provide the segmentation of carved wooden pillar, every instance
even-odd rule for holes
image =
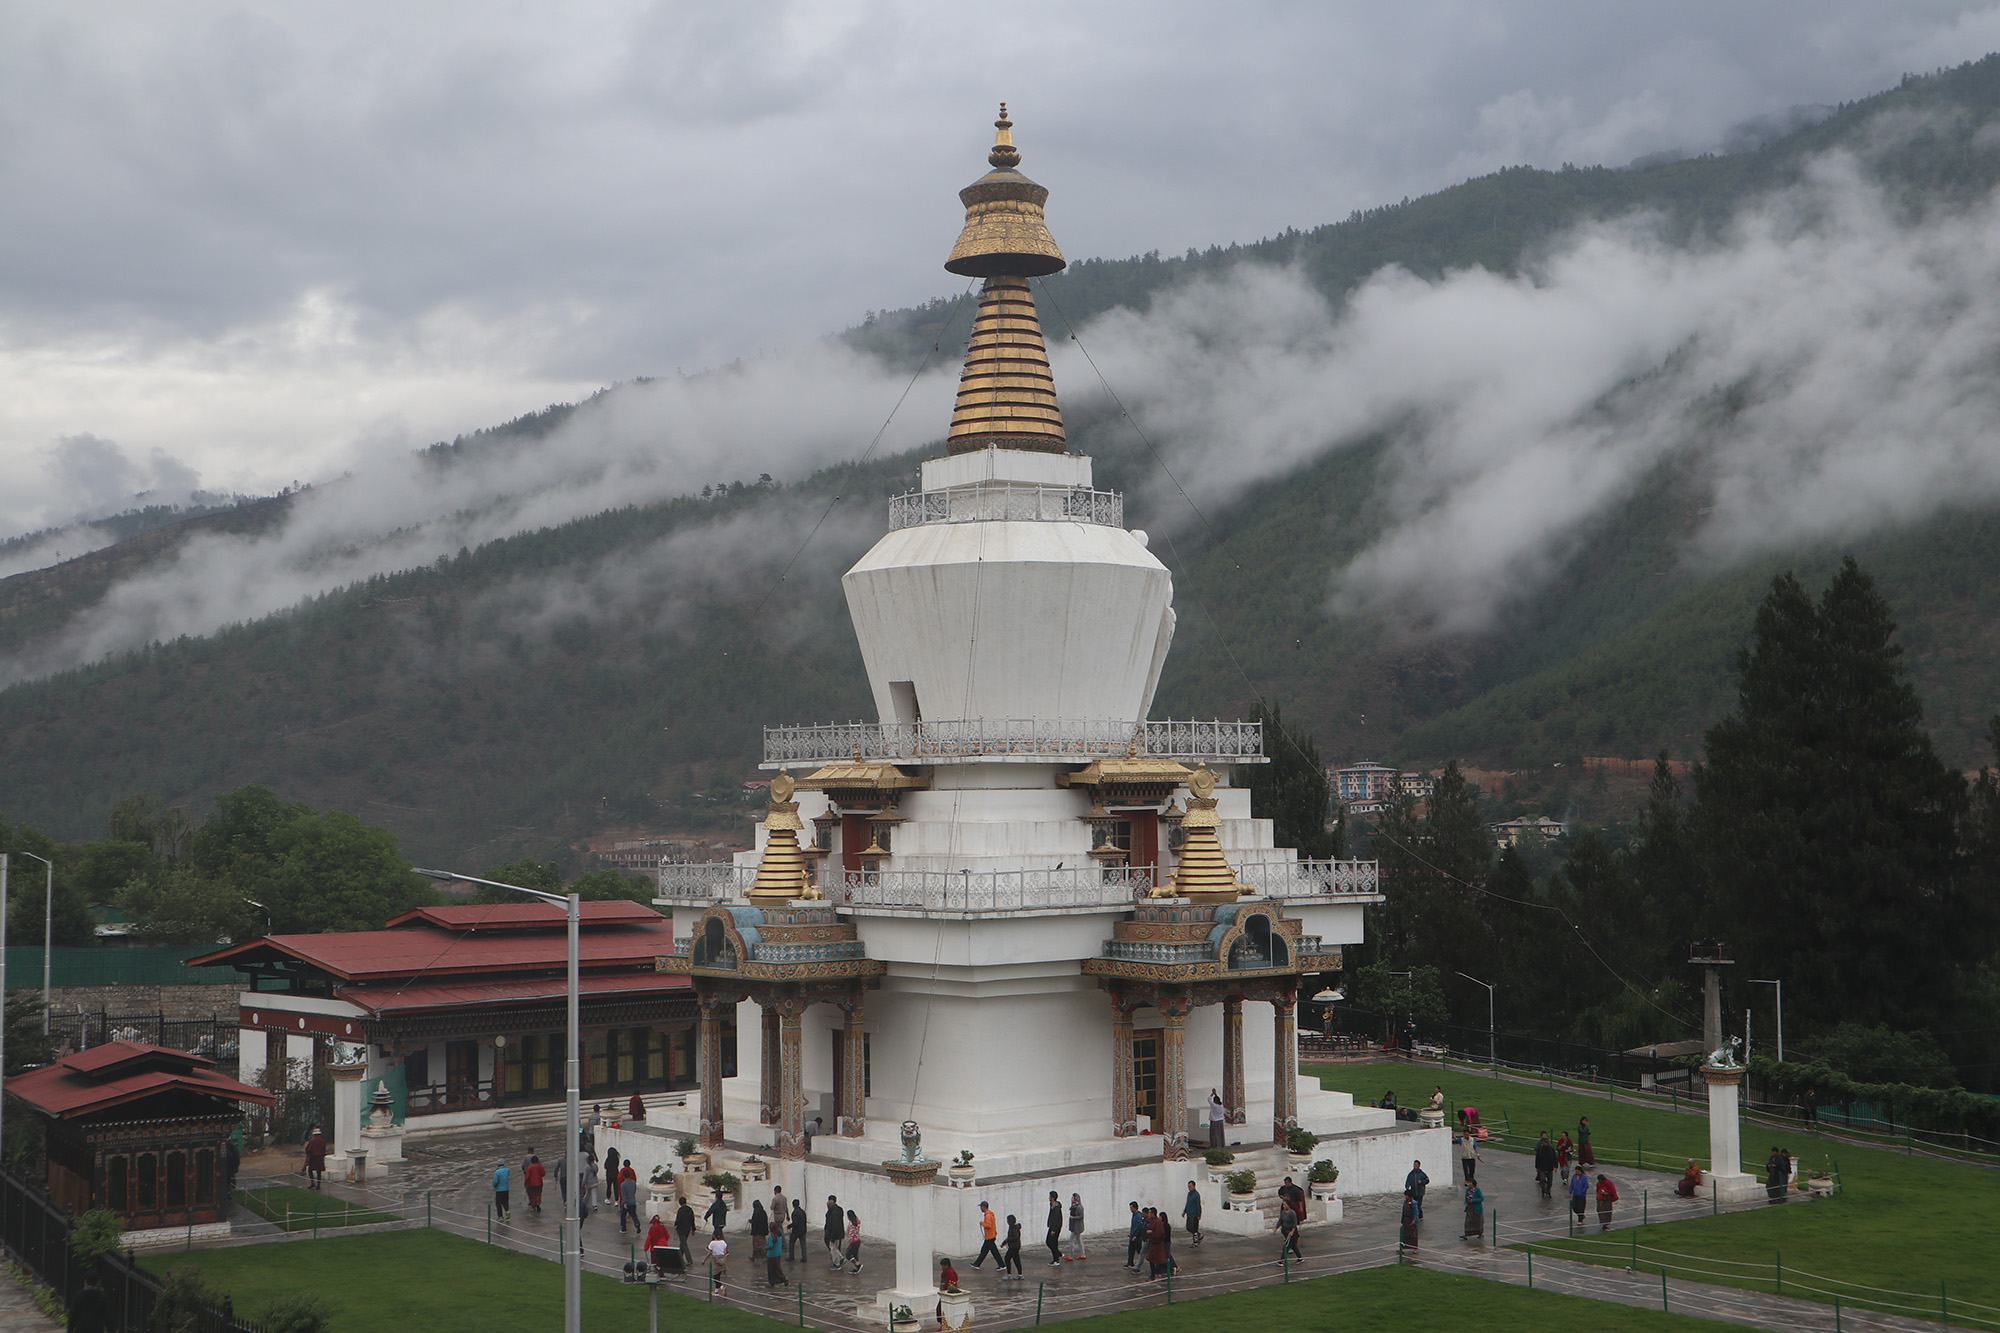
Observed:
[[[1112,1130],[1114,1137],[1122,1138],[1136,1135],[1136,1081],[1133,1044],[1134,1034],[1132,1014],[1121,996],[1114,992],[1111,996],[1113,1012],[1111,1073],[1112,1077]]]
[[[1296,992],[1282,992],[1274,998],[1274,1143],[1281,1146],[1286,1142],[1287,1132],[1298,1125],[1297,1078]]]
[[[857,993],[842,1005],[845,1015],[841,1046],[842,1074],[840,1081],[840,1104],[835,1108],[839,1134],[844,1137],[861,1137],[865,1131],[865,1079],[864,1010],[861,996]]]
[[[698,1073],[700,1092],[700,1141],[703,1148],[720,1147],[724,1140],[722,1081],[722,1033],[724,1012],[730,1007],[726,1001],[705,998],[701,1002],[701,1013],[699,1025]]]
[[[1223,1006],[1223,1061],[1221,1094],[1226,1123],[1232,1125],[1246,1124],[1247,1119],[1244,1067],[1243,1027],[1243,1000],[1241,996],[1227,996]]]
[[[777,1154],[782,1159],[799,1159],[804,1157],[802,1067],[802,1015],[810,1002],[803,997],[789,996],[779,1001],[775,1011],[779,1026],[776,1132]]]
[[[779,1119],[778,1096],[780,1077],[779,1030],[779,1011],[774,1005],[766,1004],[761,1007],[761,1044],[759,1124],[774,1125]]]
[[[1191,1004],[1184,996],[1163,996],[1158,1004],[1163,1021],[1160,1044],[1157,1129],[1163,1139],[1163,1160],[1184,1161],[1188,1156],[1188,1135],[1186,1122],[1185,1021]]]

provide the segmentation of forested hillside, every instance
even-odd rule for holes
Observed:
[[[0,813],[65,837],[98,834],[111,802],[142,789],[193,807],[250,782],[389,827],[418,859],[483,865],[521,854],[560,855],[573,840],[604,828],[740,822],[731,794],[756,760],[763,723],[862,717],[872,712],[836,578],[885,527],[884,497],[913,485],[921,450],[780,482],[752,481],[523,533],[310,600],[285,613],[0,691]],[[1162,479],[1150,450],[1101,398],[1062,385],[1072,446],[1097,457],[1099,484],[1131,492],[1128,522],[1158,533],[1153,549],[1174,569],[1181,619],[1155,715],[1240,716],[1268,697],[1335,762],[1371,757],[1531,768],[1585,755],[1649,756],[1663,746],[1687,758],[1732,697],[1731,663],[1773,574],[1788,567],[1816,585],[1851,549],[1894,607],[1940,755],[1954,766],[1979,763],[1985,721],[2000,703],[2000,511],[1970,507],[1853,541],[1816,541],[1719,568],[1682,558],[1705,501],[1694,478],[1665,465],[1598,521],[1579,550],[1482,633],[1418,634],[1364,614],[1328,614],[1328,576],[1382,532],[1385,440],[1352,442],[1192,516]],[[1749,196],[1794,178],[1817,153],[1868,134],[1884,113],[1933,112],[1886,163],[1910,211],[1948,207],[2000,182],[2000,158],[1981,136],[2000,101],[2000,60],[1991,59],[1855,104],[1758,151],[1635,169],[1510,170],[1328,226],[1182,257],[1082,261],[1049,282],[1042,310],[1052,343],[1113,307],[1144,308],[1160,294],[1248,259],[1292,266],[1336,299],[1386,264],[1429,276],[1473,265],[1514,273],[1578,221],[1640,207],[1663,214],[1669,233],[1695,246]],[[135,568],[169,559],[192,526],[283,522],[283,499],[151,532],[65,565],[0,581],[0,655],[53,631]],[[945,356],[963,338],[963,302],[874,314],[842,338],[896,366],[912,367],[942,334]],[[560,407],[431,450],[440,470],[492,451],[538,449],[574,409]],[[624,591],[614,602],[597,595],[609,577]]]

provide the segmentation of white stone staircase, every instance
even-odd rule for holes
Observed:
[[[562,1101],[523,1107],[504,1107],[495,1112],[498,1119],[510,1129],[522,1132],[538,1132],[562,1129],[566,1118],[566,1106]],[[650,1119],[657,1111],[686,1109],[692,1094],[685,1091],[668,1093],[646,1094],[641,1098]],[[622,1119],[629,1104],[629,1095],[600,1103],[614,1109],[615,1115],[605,1117]],[[581,1112],[587,1118],[592,1099],[585,1098]]]

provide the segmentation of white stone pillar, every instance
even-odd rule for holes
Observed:
[[[333,1156],[343,1158],[351,1151],[363,1146],[360,1132],[363,1121],[361,1102],[361,1082],[366,1069],[365,1055],[362,1060],[352,1063],[336,1063],[329,1066],[334,1086],[334,1108],[332,1142]]]
[[[1719,1203],[1755,1198],[1761,1189],[1754,1175],[1741,1171],[1740,1124],[1738,1107],[1740,1086],[1747,1071],[1741,1067],[1719,1067],[1705,1064],[1701,1070],[1708,1092],[1710,1144],[1711,1148],[1710,1168],[1702,1187],[1712,1192]]]
[[[894,1183],[891,1225],[896,1249],[896,1286],[878,1291],[874,1310],[885,1322],[893,1305],[907,1305],[928,1325],[937,1304],[937,1289],[932,1265],[935,1183],[940,1164],[934,1161],[911,1164],[898,1161],[882,1164]]]

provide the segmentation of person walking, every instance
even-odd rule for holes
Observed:
[[[1574,1151],[1574,1145],[1566,1129],[1558,1138],[1555,1144],[1561,1178],[1567,1188],[1571,1173],[1571,1161]]]
[[[1128,1206],[1128,1251],[1125,1266],[1128,1270],[1138,1271],[1141,1257],[1145,1247],[1146,1220],[1137,1201],[1129,1201]]]
[[[596,1144],[596,1131],[603,1122],[600,1104],[593,1104],[589,1114],[580,1128],[581,1142],[579,1146],[587,1153],[594,1155]]]
[[[1049,1204],[1046,1222],[1047,1230],[1045,1243],[1051,1255],[1050,1267],[1059,1267],[1063,1261],[1062,1242],[1063,1209],[1057,1191],[1050,1191],[1048,1195]]]
[[[982,1269],[984,1259],[989,1253],[995,1258],[997,1267],[1004,1273],[1005,1267],[997,1242],[998,1230],[998,1221],[988,1202],[983,1199],[980,1203],[982,1244],[972,1267],[976,1270]]]
[[[727,1195],[718,1189],[709,1207],[702,1217],[712,1225],[712,1236],[719,1238],[724,1234],[728,1215]]]
[[[1557,1152],[1549,1137],[1548,1131],[1544,1130],[1540,1135],[1534,1153],[1536,1178],[1540,1196],[1545,1199],[1551,1198],[1553,1174],[1557,1166]]]
[[[608,1148],[604,1158],[604,1177],[608,1185],[615,1185],[621,1178],[620,1174],[621,1158],[616,1147],[612,1146]]]
[[[1147,1257],[1149,1269],[1148,1281],[1156,1281],[1163,1271],[1170,1273],[1172,1263],[1167,1221],[1157,1210],[1149,1208],[1147,1212]]]
[[[1787,1189],[1791,1180],[1795,1178],[1794,1160],[1789,1148],[1780,1147],[1779,1151]],[[1784,1196],[1784,1191],[1781,1190],[1780,1199],[1782,1203]]]
[[[1484,1233],[1483,1206],[1483,1193],[1477,1184],[1469,1180],[1465,1186],[1465,1225],[1464,1236],[1468,1239],[1482,1237]]]
[[[788,1233],[790,1245],[790,1259],[794,1262],[803,1262],[805,1257],[806,1239],[809,1229],[809,1219],[805,1210],[802,1199],[794,1199],[792,1203],[788,1226]]]
[[[600,1177],[598,1164],[593,1153],[586,1152],[584,1156],[582,1182],[579,1204],[579,1219],[586,1218],[596,1206]]]
[[[772,1228],[765,1236],[763,1246],[767,1267],[767,1286],[780,1289],[786,1285],[786,1276],[782,1267],[782,1260],[785,1246],[784,1237],[780,1229]]]
[[[1478,1162],[1478,1142],[1476,1133],[1469,1129],[1460,1136],[1460,1155],[1465,1183],[1470,1184],[1475,1182]]]
[[[109,1305],[107,1296],[101,1288],[95,1272],[89,1272],[83,1279],[84,1285],[69,1298],[66,1311],[66,1326],[69,1333],[107,1333],[109,1317]]]
[[[1414,1252],[1419,1248],[1421,1210],[1413,1193],[1406,1187],[1401,1211],[1399,1244],[1402,1248]]]
[[[542,1198],[546,1177],[546,1170],[538,1157],[531,1152],[522,1167],[522,1179],[529,1207],[532,1213],[539,1214],[542,1210]]]
[[[773,1196],[769,1206],[770,1229],[774,1233],[783,1234],[789,1222],[790,1207],[781,1185],[774,1185]]]
[[[1007,1218],[1007,1227],[1002,1252],[1002,1278],[1011,1277],[1018,1280],[1024,1277],[1021,1256],[1023,1239],[1021,1223],[1015,1215],[1010,1214]]]
[[[675,1214],[674,1229],[682,1252],[684,1269],[692,1266],[691,1238],[697,1228],[697,1218],[687,1199],[683,1196],[678,1199],[678,1206]]]
[[[323,1188],[327,1147],[327,1143],[319,1127],[313,1126],[304,1144],[304,1167],[309,1180],[308,1188],[316,1190]]]
[[[1774,1146],[1766,1164],[1767,1175],[1766,1179],[1767,1197],[1771,1203],[1784,1203],[1789,1175],[1789,1162],[1778,1147]]]
[[[667,1254],[671,1248],[672,1234],[659,1215],[655,1214],[652,1218],[644,1242],[644,1248],[648,1261],[662,1273],[668,1268]]]
[[[1226,1147],[1227,1136],[1226,1121],[1226,1109],[1217,1091],[1212,1089],[1208,1104],[1209,1135],[1208,1146],[1213,1149]]]
[[[1199,1246],[1202,1241],[1201,1221],[1203,1206],[1202,1199],[1195,1181],[1189,1180],[1182,1212],[1185,1228],[1189,1232],[1192,1245]]]
[[[638,1188],[635,1171],[628,1164],[623,1170],[618,1186],[620,1213],[620,1228],[623,1233],[628,1217],[633,1233],[638,1233],[642,1227],[638,1212]]]
[[[827,1198],[822,1231],[823,1242],[829,1256],[829,1271],[837,1270],[842,1267],[843,1261],[845,1222],[843,1212],[838,1203],[836,1196],[829,1194]]]
[[[1289,1207],[1302,1223],[1306,1215],[1306,1198],[1305,1191],[1293,1181],[1292,1177],[1286,1175],[1277,1192],[1280,1201]]]
[[[1589,1174],[1579,1166],[1570,1176],[1569,1185],[1570,1205],[1576,1227],[1581,1229],[1584,1224],[1586,1201],[1589,1191]]]
[[[772,1230],[771,1221],[761,1200],[753,1200],[748,1225],[754,1254],[762,1254],[766,1237]]]
[[[726,1295],[728,1244],[719,1231],[707,1244],[709,1258],[710,1280],[711,1291],[715,1295]]]
[[[1577,1140],[1577,1159],[1579,1167],[1588,1168],[1595,1165],[1594,1151],[1592,1144],[1591,1129],[1587,1115],[1580,1116]]]
[[[1419,1220],[1421,1220],[1424,1196],[1431,1178],[1422,1170],[1421,1159],[1413,1161],[1412,1170],[1406,1175],[1405,1186],[1406,1192],[1416,1205]]]
[[[1075,1252],[1068,1257],[1073,1261],[1081,1261],[1087,1259],[1087,1253],[1084,1242],[1084,1231],[1085,1215],[1080,1193],[1073,1193],[1068,1211],[1068,1220],[1070,1247]]]
[[[502,1221],[506,1221],[509,1216],[510,1182],[510,1168],[504,1160],[494,1171],[492,1179],[494,1213]]]
[[[1600,1172],[1596,1178],[1595,1192],[1597,1213],[1601,1231],[1608,1231],[1612,1220],[1613,1206],[1619,1197],[1615,1183],[1607,1176]]]
[[[1282,1238],[1281,1255],[1288,1249],[1297,1257],[1303,1257],[1299,1244],[1299,1215],[1295,1213],[1289,1201],[1280,1201],[1277,1229]]]
[[[862,1269],[860,1254],[862,1235],[857,1213],[851,1209],[846,1212],[845,1245],[845,1256],[850,1272],[858,1274]]]

